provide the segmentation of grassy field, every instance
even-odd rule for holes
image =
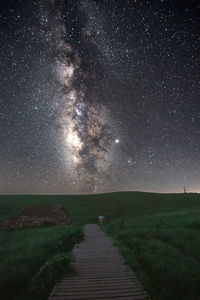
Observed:
[[[177,211],[187,208],[200,208],[200,194],[162,194],[138,192],[117,192],[119,193],[114,193],[91,195],[58,196],[54,195],[49,196],[45,195],[35,196],[30,195],[16,196],[0,196],[0,220],[14,216],[18,210],[29,204],[62,204],[69,213],[71,223],[80,224],[91,223],[96,222],[98,215],[102,214],[106,216],[108,222],[120,218],[128,219],[128,218],[154,214],[157,213],[162,213]]]
[[[58,227],[48,227],[10,231],[0,230],[0,254],[1,258],[0,265],[0,299],[8,300],[21,300],[29,298],[35,300],[45,299],[54,283],[63,273],[72,274],[70,265],[71,259],[70,252],[74,244],[82,239],[82,224],[96,222],[98,215],[106,215],[106,223],[103,228],[114,240],[127,262],[131,266],[154,300],[180,299],[185,300],[200,299],[200,259],[198,255],[200,251],[200,194],[160,194],[137,192],[121,192],[97,195],[67,196],[0,196],[0,220],[14,216],[18,210],[29,204],[62,204],[70,215],[70,226]]]
[[[0,230],[0,299],[8,300],[19,300],[28,299],[41,300],[46,299],[56,281],[64,274],[72,275],[73,271],[70,265],[73,259],[70,253],[75,243],[79,242],[83,237],[82,227],[73,225],[74,226],[54,226],[7,231]]]
[[[195,299],[200,299],[200,210],[182,210],[181,212],[165,213],[130,219],[126,221],[122,220],[113,221],[102,227],[113,238],[115,245],[119,247],[121,253],[125,258],[128,265],[130,265],[153,299],[166,300],[171,299],[180,299],[184,300]]]

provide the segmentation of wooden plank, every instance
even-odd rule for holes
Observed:
[[[78,289],[82,291],[89,290],[97,290],[99,288],[105,290],[121,289],[125,288],[132,288],[133,286],[133,285],[129,283],[130,284],[122,284],[118,285],[114,284],[108,285],[97,285],[99,284],[93,285],[88,285],[81,286],[79,285]],[[57,287],[56,291],[59,290],[68,290],[72,291],[77,290],[77,285],[73,286],[59,285],[61,286]],[[143,290],[141,286],[142,285],[135,286],[134,284],[134,290],[138,291],[139,290]]]
[[[147,295],[135,295],[131,294],[129,295],[124,295],[111,297],[104,295],[106,296],[101,296],[95,295],[91,296],[91,297],[86,295],[85,297],[80,297],[82,298],[75,296],[65,296],[67,295],[62,296],[58,296],[54,295],[50,296],[49,300],[107,300],[113,299],[112,300],[120,299],[118,300],[124,300],[128,298],[128,299],[133,300],[150,300],[150,297]]]
[[[59,285],[69,287],[67,288],[72,287],[73,289],[74,285],[76,288],[77,286],[81,288],[81,287],[88,286],[94,286],[98,285],[109,286],[115,286],[128,285],[128,284],[133,285],[136,287],[142,287],[142,286],[138,281],[136,282],[128,280],[118,281],[108,281],[110,282],[104,281],[86,281],[79,280],[69,283],[64,282],[60,282]]]
[[[124,295],[146,295],[146,293],[142,291],[133,290],[135,289],[133,288],[128,288],[130,289],[110,290],[104,290],[80,291],[78,290],[74,291],[70,291],[69,289],[65,291],[61,291],[55,290],[54,293],[55,296],[75,296],[81,299],[82,297],[85,298],[85,296],[90,297],[95,296],[93,295],[100,297],[104,296],[104,297],[108,296],[117,297],[121,295],[123,296]]]
[[[75,278],[67,280],[69,279],[63,279],[62,282],[84,282],[82,283],[91,282],[115,282],[119,284],[121,284],[119,283],[125,281],[134,282],[138,282],[138,280],[136,279],[131,279],[130,277],[126,277],[120,278],[122,277],[116,278],[107,277],[101,278],[83,278],[77,277]]]

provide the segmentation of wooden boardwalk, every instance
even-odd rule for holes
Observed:
[[[74,248],[73,253],[76,259],[74,266],[78,273],[75,277],[65,278],[55,285],[49,297],[49,300],[110,300],[108,299],[117,300],[139,300],[150,299],[150,298],[141,285],[130,268],[124,264],[124,260],[112,243],[111,239],[105,236],[105,235],[97,225],[93,224],[85,225],[84,232],[85,230],[85,240]]]

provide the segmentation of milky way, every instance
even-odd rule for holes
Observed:
[[[200,123],[199,32],[199,5],[194,2],[165,0],[161,1],[114,1],[80,0],[72,1],[52,0],[36,1],[10,1],[0,4],[1,85],[0,106],[1,145],[0,152],[0,187],[2,193],[88,193],[118,190],[141,190],[166,192],[183,190],[183,186],[192,191],[199,191],[200,167]]]
[[[66,159],[66,168],[68,171],[68,175],[73,182],[78,184],[77,185],[81,192],[86,186],[86,191],[96,191],[104,182],[106,176],[109,176],[109,168],[114,154],[112,145],[116,129],[112,123],[112,117],[106,105],[101,104],[98,95],[93,94],[94,100],[88,95],[91,93],[90,84],[97,78],[94,78],[96,74],[94,68],[88,69],[92,65],[87,65],[87,61],[85,62],[79,47],[76,46],[76,36],[70,39],[70,30],[65,22],[65,18],[62,13],[63,7],[65,6],[63,2],[59,2],[58,6],[51,0],[50,4],[47,22],[51,24],[51,36],[54,36],[50,44],[55,54],[55,78],[58,83],[56,87],[57,91],[54,100],[59,108],[56,118],[57,124],[60,134],[60,139],[63,141],[62,150]],[[81,29],[81,37],[84,41],[85,47],[84,51],[91,51],[90,47],[94,47],[92,42],[87,41],[87,35],[83,33],[83,29]],[[75,7],[79,12],[84,8],[80,2],[79,7]],[[81,16],[85,13],[81,11]]]

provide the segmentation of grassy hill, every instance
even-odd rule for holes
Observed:
[[[187,208],[200,208],[200,194],[186,193],[188,194],[163,194],[139,192],[116,192],[113,193],[90,195],[16,195],[8,196],[0,195],[0,219],[8,218],[14,216],[18,210],[29,204],[62,204],[69,213],[71,223],[83,223],[81,224],[96,222],[98,215],[102,214],[106,216],[108,221],[120,218],[128,219],[129,218],[159,213],[163,213],[183,210]]]
[[[54,283],[65,273],[71,274],[70,264],[71,260],[70,252],[74,244],[78,242],[83,238],[82,231],[82,224],[96,222],[98,215],[106,215],[106,222],[101,228],[111,236],[123,255],[151,296],[153,300],[174,300],[179,298],[185,300],[200,299],[200,195],[196,194],[161,194],[138,192],[121,192],[98,195],[56,196],[25,195],[21,196],[0,196],[0,220],[14,216],[20,209],[29,204],[62,204],[70,215],[70,226],[33,228],[9,231],[0,230],[0,254],[1,258],[0,265],[0,298],[6,300],[21,300],[29,298],[31,300],[45,300]]]

